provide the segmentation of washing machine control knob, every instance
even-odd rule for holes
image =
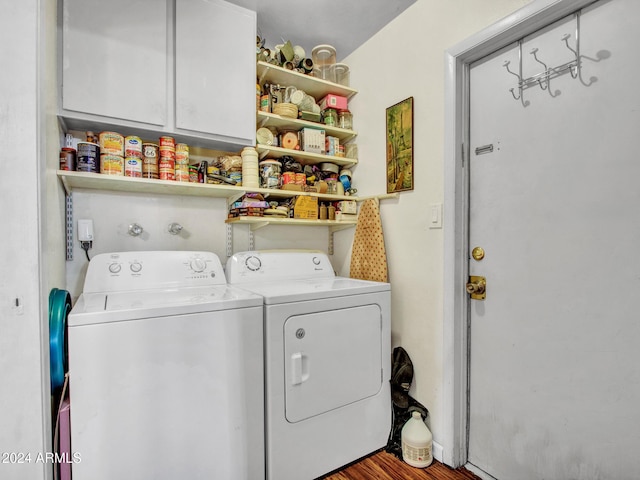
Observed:
[[[130,270],[134,273],[139,273],[142,269],[142,264],[141,264],[137,261],[131,264],[130,265]]]
[[[312,261],[314,264],[315,265],[319,265],[321,263],[321,259],[318,257],[314,257],[313,256]]]
[[[194,258],[196,259],[191,260],[190,265],[191,269],[196,272],[200,272],[204,271],[206,267],[206,263],[203,259],[199,258]]]
[[[245,264],[248,269],[252,271],[256,271],[260,270],[261,266],[262,266],[260,258],[259,258],[255,256],[250,256],[245,259]]]
[[[119,273],[121,270],[121,264],[117,263],[111,263],[108,268],[111,273]]]

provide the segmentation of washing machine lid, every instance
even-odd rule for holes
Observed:
[[[263,300],[259,295],[240,289],[225,285],[202,287],[192,287],[176,289],[158,289],[142,291],[87,293],[82,294],[68,316],[68,327],[156,317],[162,317],[207,312],[214,312],[227,310],[262,306]]]
[[[276,304],[333,298],[344,296],[384,292],[390,291],[390,283],[385,283],[361,280],[342,277],[335,277],[331,278],[320,278],[298,279],[294,281],[285,281],[245,284],[240,286],[264,297],[264,304]]]

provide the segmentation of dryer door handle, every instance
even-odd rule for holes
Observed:
[[[306,381],[309,377],[309,364],[307,356],[301,352],[296,352],[291,355],[291,385],[298,385]]]

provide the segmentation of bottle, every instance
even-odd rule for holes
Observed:
[[[335,206],[332,205],[334,204],[329,204],[328,209],[328,219],[331,220],[335,220],[335,210],[336,212]]]
[[[432,449],[432,435],[423,420],[420,412],[414,411],[411,418],[404,425],[401,432],[402,458],[409,465],[419,468],[423,468],[428,466],[433,462]]]
[[[327,208],[325,204],[323,202],[320,206],[319,211],[319,219],[322,220],[326,220],[327,218]]]

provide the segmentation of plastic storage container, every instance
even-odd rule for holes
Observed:
[[[260,188],[259,162],[258,158],[258,154],[255,148],[251,147],[246,147],[241,151],[242,165],[242,186],[250,188]]]
[[[313,71],[314,76],[335,83],[337,79],[335,67],[336,59],[336,52],[335,48],[329,45],[318,45],[312,49]]]
[[[405,462],[413,467],[422,468],[429,466],[433,462],[432,449],[432,434],[424,422],[419,411],[414,411],[411,418],[405,424],[402,429],[401,434],[402,457]]]

